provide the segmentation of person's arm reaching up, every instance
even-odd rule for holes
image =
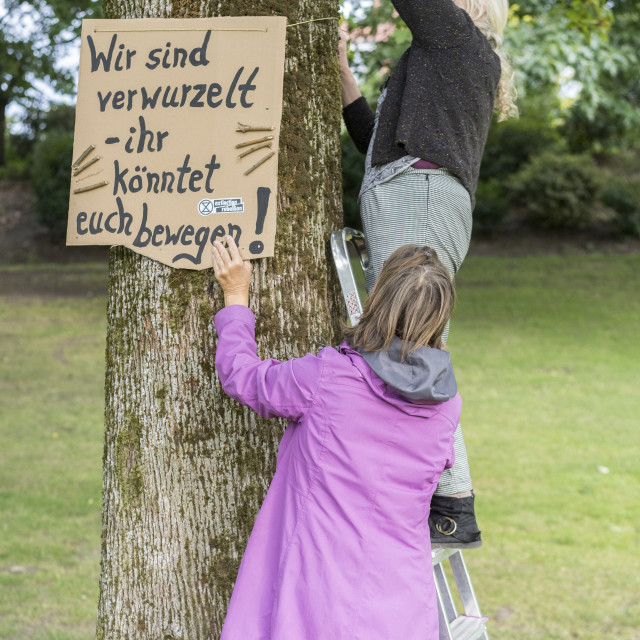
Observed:
[[[473,24],[472,20],[464,10],[457,6],[453,0],[391,0],[394,7],[412,33],[414,43],[424,48],[442,48],[460,46],[470,35]]]
[[[358,150],[362,153],[366,153],[373,132],[375,119],[374,114],[359,89],[349,66],[347,54],[347,44],[349,37],[345,27],[341,25],[339,29],[339,61],[342,95],[343,115],[348,132]]]
[[[349,40],[349,35],[346,29],[346,22],[339,26],[339,45],[338,49],[339,55],[339,60],[340,76],[342,91],[342,104],[343,108],[362,97],[362,95],[358,87],[354,76],[350,69],[347,54],[347,44]]]
[[[233,238],[227,236],[228,249],[216,241],[213,248],[214,274],[222,286],[225,298],[225,308],[217,313],[214,320],[218,338],[215,360],[217,373],[224,390],[230,396],[251,408],[264,417],[282,417],[297,421],[312,404],[321,381],[324,364],[323,360],[310,354],[304,357],[283,362],[273,359],[263,361],[258,357],[255,339],[255,318],[248,306],[248,298],[251,268],[251,262],[242,260]]]

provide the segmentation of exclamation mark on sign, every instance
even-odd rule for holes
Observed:
[[[258,235],[263,232],[265,218],[267,213],[271,189],[266,187],[259,187],[257,190],[257,216],[255,234]],[[249,244],[249,250],[251,254],[258,255],[264,251],[264,243],[258,239]]]

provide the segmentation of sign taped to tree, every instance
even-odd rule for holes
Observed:
[[[212,267],[211,244],[231,234],[245,259],[272,256],[275,241],[278,146],[281,119],[286,17],[226,17],[198,19],[83,20],[67,241],[68,245],[124,245],[139,253],[175,267],[201,269]]]

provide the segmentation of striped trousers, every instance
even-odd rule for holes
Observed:
[[[366,272],[367,289],[371,290],[386,260],[393,251],[404,244],[426,245],[433,248],[453,279],[467,253],[472,229],[472,208],[469,194],[456,177],[445,169],[415,169],[411,167],[386,182],[381,183],[363,193],[360,202],[360,211],[369,259],[369,266]],[[472,486],[466,450],[461,428],[459,424],[454,435],[455,462],[452,468],[444,471],[435,493],[437,495],[448,495],[471,490]],[[448,326],[442,339],[447,340],[449,328]]]

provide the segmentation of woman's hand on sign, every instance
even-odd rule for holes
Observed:
[[[250,261],[242,259],[235,241],[231,236],[226,236],[227,248],[218,241],[214,241],[212,252],[214,273],[224,292],[225,306],[238,305],[248,306],[249,290],[252,266]]]

